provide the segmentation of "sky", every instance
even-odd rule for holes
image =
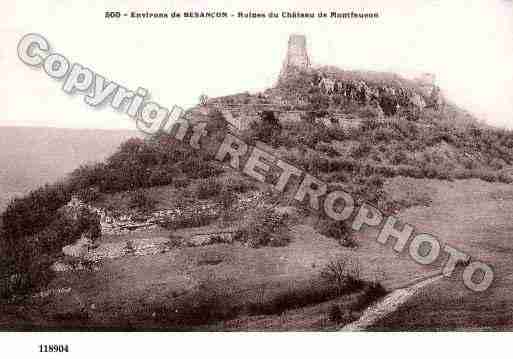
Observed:
[[[17,56],[17,43],[26,33],[39,33],[49,40],[51,51],[64,55],[73,63],[79,63],[132,90],[142,87],[149,91],[151,100],[169,108],[177,105],[185,108],[196,104],[201,93],[213,97],[246,91],[257,92],[274,85],[286,52],[288,36],[292,33],[306,34],[309,55],[314,64],[335,65],[345,69],[392,71],[411,77],[424,72],[436,73],[438,83],[448,98],[490,124],[513,129],[513,2],[509,0],[473,1],[400,0],[384,1],[252,1],[144,1],[110,1],[108,7],[101,1],[58,0],[49,2],[17,0],[0,5],[0,126],[44,126],[74,128],[135,129],[135,124],[128,116],[109,107],[94,109],[83,102],[83,94],[68,95],[61,90],[62,82],[50,78],[42,69],[32,68],[21,62]],[[380,18],[369,20],[315,19],[217,19],[143,20],[124,18],[117,20],[105,19],[104,11],[199,11],[208,9],[232,12],[298,11],[303,12],[334,11],[379,12]]]

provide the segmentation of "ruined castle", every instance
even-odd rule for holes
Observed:
[[[294,34],[290,35],[288,43],[287,53],[283,63],[282,69],[280,73],[280,78],[282,78],[292,71],[296,70],[302,70],[310,68],[311,64],[307,51],[306,46],[306,37],[303,35]]]
[[[443,108],[443,97],[433,74],[426,74],[415,80],[408,80],[392,73],[367,71],[345,70],[332,66],[314,67],[308,54],[306,36],[292,33],[289,38],[286,54],[276,86],[255,94],[243,93],[210,99],[200,106],[208,114],[208,108],[220,111],[232,128],[238,131],[247,130],[252,123],[259,121],[262,110],[272,111],[281,122],[297,122],[306,116],[311,116],[313,109],[320,108],[319,97],[322,101],[323,111],[317,111],[319,117],[315,120],[328,126],[335,125],[346,126],[350,121],[353,126],[358,122],[352,117],[348,121],[347,108],[360,108],[372,113],[378,118],[393,116],[400,110],[432,108],[439,110]]]

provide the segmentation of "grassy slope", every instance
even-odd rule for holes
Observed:
[[[434,188],[433,204],[429,207],[416,207],[405,211],[400,217],[423,231],[436,235],[442,242],[450,244],[481,260],[491,264],[495,271],[495,280],[490,289],[482,293],[474,293],[465,288],[461,280],[461,271],[451,279],[446,279],[426,287],[404,306],[396,312],[380,321],[371,329],[384,330],[443,330],[496,329],[509,330],[513,329],[512,305],[509,299],[512,294],[513,282],[511,258],[513,247],[510,236],[511,230],[511,214],[513,210],[513,193],[511,186],[487,183],[477,180],[466,180],[452,183],[434,181],[428,185]]]
[[[264,283],[270,294],[276,288],[302,282],[313,276],[330,258],[345,255],[360,259],[363,277],[370,279],[378,277],[389,290],[401,287],[439,268],[435,266],[422,267],[414,263],[406,254],[397,256],[390,246],[382,246],[375,241],[377,231],[369,229],[358,235],[358,249],[353,251],[345,249],[315,232],[307,225],[295,226],[293,242],[286,248],[263,248],[258,250],[221,245],[179,251],[152,257],[132,257],[108,262],[98,274],[83,281],[84,277],[69,279],[58,285],[76,287],[80,281],[76,294],[87,303],[96,303],[97,309],[95,316],[102,317],[136,303],[150,306],[150,310],[160,307],[159,303],[187,290],[205,280],[216,282],[224,291],[245,290],[244,299],[258,296]],[[402,212],[399,217],[421,231],[434,234],[441,240],[493,265],[498,278],[490,292],[483,294],[471,293],[462,286],[460,272],[452,279],[443,280],[423,289],[416,297],[396,313],[376,324],[373,329],[387,330],[458,329],[511,328],[513,321],[510,315],[511,307],[506,300],[511,294],[511,265],[509,259],[510,245],[508,235],[510,226],[508,215],[513,208],[513,193],[508,185],[491,184],[478,180],[466,180],[454,182],[397,178],[384,186],[391,195],[412,202],[418,198],[430,197],[431,206],[414,206]],[[326,321],[326,304],[287,312],[283,315],[247,317],[202,328],[208,330],[297,330],[330,328],[330,323]],[[163,325],[157,320],[148,322],[140,318],[133,319],[132,326]],[[222,259],[217,266],[198,265],[198,262],[207,258]],[[181,230],[186,234],[192,230]]]
[[[248,289],[248,298],[257,296],[263,283],[273,287],[302,281],[305,275],[314,273],[330,256],[347,255],[359,257],[364,277],[380,275],[389,289],[398,288],[436,268],[416,266],[406,255],[397,256],[390,246],[381,246],[375,242],[376,231],[366,231],[358,237],[359,248],[355,251],[344,249],[314,232],[307,226],[300,226],[295,229],[294,240],[289,247],[253,249],[217,245],[201,248],[179,250],[155,256],[127,257],[106,262],[99,273],[64,274],[52,284],[56,287],[73,287],[73,294],[52,298],[41,304],[40,310],[50,319],[56,313],[71,312],[85,306],[98,323],[112,326],[113,312],[124,312],[136,307],[154,310],[164,302],[168,304],[201,281],[213,279],[226,288]],[[491,184],[478,180],[466,180],[454,182],[431,180],[397,179],[384,186],[391,192],[404,197],[404,188],[417,188],[410,196],[415,197],[426,192],[431,194],[432,203],[430,207],[414,206],[401,213],[400,218],[420,230],[437,235],[442,242],[451,244],[494,266],[497,280],[489,292],[478,294],[467,291],[461,283],[460,273],[452,279],[443,280],[425,288],[397,312],[379,322],[371,329],[390,330],[511,329],[512,325],[510,298],[512,285],[510,253],[512,249],[509,236],[511,228],[509,214],[513,209],[513,192],[508,185]],[[326,322],[326,309],[321,305],[287,312],[281,316],[242,317],[237,320],[202,328],[208,330],[257,330],[312,329],[329,328],[331,324]],[[130,325],[165,329],[160,320],[146,317],[133,317]],[[30,317],[30,312],[9,313],[2,322],[14,320],[19,324],[23,322],[23,317]],[[198,265],[199,260],[214,258],[223,260],[217,266]],[[40,319],[39,325],[52,326],[52,320]],[[118,321],[116,325],[128,325],[128,321]],[[147,236],[159,236],[163,233],[146,233]],[[127,237],[117,237],[117,241],[125,241]]]
[[[53,318],[60,318],[63,313],[75,313],[85,311],[90,315],[89,320],[79,322],[67,321],[68,325],[83,327],[131,328],[150,328],[169,329],[173,328],[162,315],[167,312],[174,313],[174,308],[180,308],[180,301],[203,292],[202,296],[223,293],[223,306],[243,305],[255,301],[265,303],[292,289],[301,290],[310,288],[311,282],[330,259],[346,255],[353,256],[353,251],[345,249],[332,240],[319,235],[308,227],[301,226],[294,231],[292,243],[288,246],[279,248],[267,247],[256,249],[235,245],[218,244],[204,247],[176,249],[166,253],[148,256],[127,256],[117,259],[104,261],[100,270],[92,273],[82,272],[59,274],[50,286],[54,288],[72,287],[72,293],[34,301],[30,307],[37,307],[44,315],[39,318],[24,318],[22,313],[16,318],[17,324],[3,322],[1,326],[19,326],[28,321],[46,327],[61,326],[63,322]],[[110,237],[109,241],[125,242],[133,236]],[[193,228],[174,233],[184,235],[194,233]],[[146,236],[163,236],[166,232],[146,233]],[[203,264],[214,261],[215,265]],[[161,313],[155,317],[150,314]],[[349,302],[356,302],[348,298]]]

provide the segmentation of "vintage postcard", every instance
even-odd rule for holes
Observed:
[[[5,1],[0,4],[0,300],[0,344],[24,346],[29,356],[60,356],[95,353],[83,338],[80,351],[68,338],[81,333],[127,333],[133,345],[146,335],[162,338],[192,338],[182,332],[253,332],[244,337],[244,347],[257,345],[253,356],[280,332],[302,332],[289,338],[291,351],[312,339],[305,331],[348,344],[355,331],[364,345],[379,332],[478,332],[513,330],[513,4],[512,0],[476,1],[407,0],[377,1],[161,1]]]

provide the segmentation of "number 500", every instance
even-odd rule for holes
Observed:
[[[120,12],[114,12],[110,11],[112,12],[105,12],[105,18],[120,18],[121,14]]]

